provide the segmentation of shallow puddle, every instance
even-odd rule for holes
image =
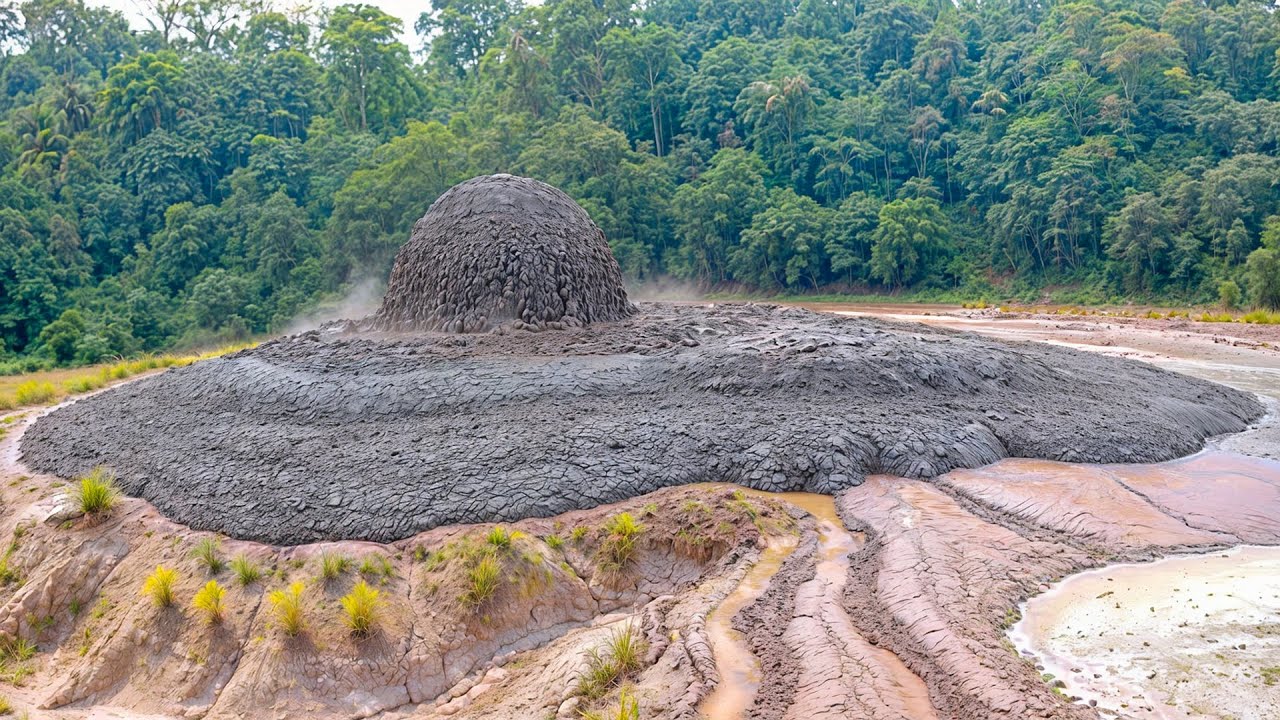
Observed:
[[[1063,683],[1062,693],[1095,703],[1105,717],[1175,720],[1194,718],[1269,720],[1280,717],[1280,547],[1241,546],[1225,552],[1167,558],[1150,563],[1117,565],[1074,575],[1023,605],[1023,618],[1009,632],[1017,651],[1043,666],[1047,681]]]

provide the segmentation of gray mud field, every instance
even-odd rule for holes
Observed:
[[[1195,452],[1209,436],[1241,430],[1263,410],[1249,394],[1132,361],[1037,344],[1005,342],[952,331],[761,305],[684,306],[641,303],[636,313],[619,320],[554,330],[474,334],[380,334],[332,328],[270,342],[255,349],[169,371],[71,404],[38,421],[23,438],[24,460],[34,469],[71,477],[102,464],[117,473],[125,493],[147,499],[175,521],[240,537],[288,545],[323,539],[396,540],[438,525],[549,516],[691,482],[728,481],[763,490],[835,493],[876,472],[921,479],[1011,456],[1100,463],[1161,461]]]

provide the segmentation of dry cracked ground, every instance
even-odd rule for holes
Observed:
[[[716,706],[716,717],[898,719],[1093,718],[1096,712],[1045,683],[1032,663],[1015,653],[1004,632],[1017,617],[1018,603],[1070,573],[1104,564],[1247,543],[1280,545],[1280,463],[1217,451],[1158,465],[1080,465],[1014,459],[925,481],[879,476],[835,496],[833,514],[809,513],[823,502],[741,492],[728,484],[670,488],[614,505],[506,525],[495,543],[491,525],[445,526],[390,544],[348,542],[282,547],[222,538],[220,557],[244,556],[264,571],[260,579],[241,587],[227,569],[215,576],[227,589],[227,617],[218,625],[203,622],[190,600],[211,574],[191,553],[205,534],[174,524],[142,500],[124,498],[108,517],[77,517],[68,505],[66,480],[27,472],[18,461],[18,439],[37,413],[8,421],[0,447],[0,537],[11,541],[4,562],[0,633],[35,645],[31,658],[9,643],[4,649],[2,693],[32,717],[570,718],[635,702],[641,718],[699,718],[720,678],[707,624],[720,600],[733,592],[768,546],[788,548],[761,591],[731,619],[758,666],[740,710]],[[353,637],[342,623],[338,599],[363,579],[381,592],[378,624],[369,637]],[[303,633],[286,636],[266,595],[297,581],[303,583]],[[617,682],[594,687],[582,680],[611,659],[613,640],[629,632],[637,642],[636,661]],[[177,569],[176,605],[160,610],[139,593],[157,564]],[[474,569],[486,557],[498,563],[497,590],[484,602],[467,601]],[[624,514],[638,523],[634,552],[616,563],[617,519]],[[341,555],[353,562],[329,581],[322,577],[323,561]]]

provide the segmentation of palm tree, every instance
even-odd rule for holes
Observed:
[[[42,164],[58,165],[69,144],[69,140],[63,131],[65,119],[61,112],[41,103],[23,108],[15,113],[14,125],[22,144],[23,149],[18,160],[19,167],[30,167]]]
[[[88,128],[93,118],[95,110],[90,93],[85,91],[80,84],[68,78],[64,82],[60,89],[56,103],[57,110],[62,113],[65,119],[67,132],[72,135]]]

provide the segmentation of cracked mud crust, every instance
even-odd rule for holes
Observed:
[[[1006,342],[945,330],[760,305],[686,306],[642,303],[637,314],[615,322],[555,331],[473,335],[314,331],[132,383],[57,410],[37,422],[23,438],[23,460],[35,469],[69,478],[101,464],[116,472],[126,493],[149,500],[174,521],[240,538],[290,544],[329,539],[392,541],[440,525],[545,517],[698,481],[728,481],[763,490],[837,493],[878,472],[922,480],[1012,456],[1080,462],[1152,462],[1192,454],[1212,435],[1241,430],[1263,410],[1249,394],[1133,361],[1042,345]]]
[[[429,330],[472,334],[500,327],[558,329],[599,321],[618,320],[634,311],[623,286],[621,271],[602,232],[577,203],[555,187],[527,178],[502,174],[478,177],[457,185],[439,197],[415,226],[409,240],[398,253],[381,308],[367,325],[380,330]]]

